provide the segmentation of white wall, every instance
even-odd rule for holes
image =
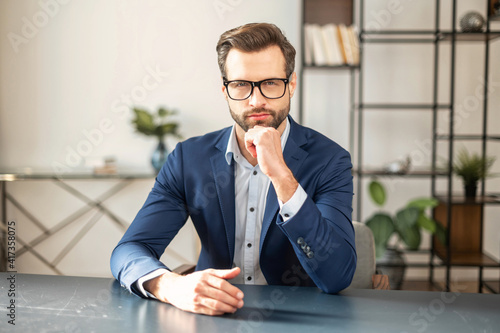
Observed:
[[[282,28],[295,46],[299,47],[299,1],[252,2],[238,1],[149,1],[115,0],[105,2],[74,0],[60,6],[41,28],[23,43],[13,48],[7,37],[9,33],[22,34],[25,17],[33,23],[33,16],[43,12],[41,3],[59,3],[54,0],[28,1],[2,1],[1,46],[2,50],[0,103],[1,111],[0,153],[2,167],[47,167],[56,162],[64,164],[71,148],[78,151],[86,137],[85,133],[99,129],[102,119],[109,119],[112,130],[104,135],[102,142],[93,147],[89,155],[98,156],[113,154],[122,167],[149,168],[148,159],[154,144],[153,140],[135,134],[130,124],[131,114],[127,107],[137,105],[153,109],[163,105],[179,110],[178,118],[183,136],[199,135],[232,124],[220,87],[220,75],[216,61],[215,45],[221,33],[230,28],[253,21],[274,22]],[[148,79],[151,70],[161,72],[159,80]]]
[[[221,83],[216,58],[215,46],[220,34],[229,29],[250,22],[272,22],[282,28],[293,45],[299,48],[300,1],[243,1],[233,0],[199,1],[116,0],[98,1],[9,0],[0,2],[0,162],[0,168],[22,170],[26,167],[36,170],[52,170],[54,165],[79,171],[84,163],[84,157],[116,156],[120,168],[152,171],[148,161],[156,142],[133,132],[129,107],[136,105],[154,109],[161,105],[177,109],[183,137],[200,135],[232,124],[220,87]],[[124,232],[105,215],[57,266],[64,274],[109,276],[109,254]],[[86,204],[49,182],[29,181],[7,184],[8,191],[49,229]],[[143,203],[154,179],[137,181],[103,204],[124,220],[130,222]],[[172,250],[163,258],[171,268],[186,262],[196,263],[198,249],[190,223],[172,243]],[[51,262],[61,250],[92,217],[93,212],[87,214],[51,238],[36,247]],[[17,208],[8,204],[8,219],[18,221],[18,249],[21,241],[30,242],[43,231],[29,221]],[[69,182],[91,198],[95,198],[114,185],[115,181]],[[28,252],[17,260],[19,272],[54,273]],[[11,42],[13,34],[20,36],[21,43]],[[161,72],[156,80],[151,78],[151,71]],[[95,140],[87,150],[90,141],[88,135]]]
[[[155,140],[137,135],[130,124],[129,106],[138,105],[153,109],[161,105],[177,109],[182,134],[186,137],[202,134],[232,124],[220,91],[220,79],[216,62],[215,45],[220,34],[230,28],[252,21],[272,22],[281,27],[296,48],[300,50],[300,0],[263,1],[219,0],[209,1],[109,0],[105,1],[59,0],[0,1],[0,168],[44,168],[65,165],[73,169],[81,167],[83,160],[74,168],[74,160],[68,160],[69,152],[78,151],[90,157],[114,155],[122,168],[150,169],[148,160]],[[432,47],[391,46],[371,44],[365,47],[365,102],[393,102],[432,101]],[[385,113],[376,111],[367,116],[365,162],[375,166],[391,161],[414,151],[422,151],[421,143],[430,138],[430,112]],[[347,72],[328,72],[312,70],[306,73],[304,81],[306,86],[304,123],[322,132],[348,148],[349,77]],[[87,240],[100,246],[76,248],[61,262],[63,273],[108,276],[109,253],[123,232],[104,216]],[[8,189],[47,225],[52,225],[82,205],[51,184],[36,182],[8,183]],[[434,10],[428,1],[401,1],[396,13],[387,15],[389,0],[366,1],[365,22],[382,29],[423,29],[431,26]],[[460,46],[458,86],[456,102],[463,104],[479,84],[477,79],[482,65],[482,47]],[[126,221],[131,221],[143,202],[153,180],[137,181],[106,204]],[[391,182],[388,209],[395,209],[417,195],[429,195],[430,181],[398,179]],[[488,206],[485,211],[485,248],[491,254],[499,258],[500,228],[497,222],[499,209]],[[177,240],[174,248],[192,262],[196,260],[196,244],[189,226]],[[19,234],[28,241],[40,233],[17,209],[9,206],[9,219],[20,221]],[[91,216],[86,216],[52,243],[45,245],[48,259],[56,257],[55,249],[60,248]],[[94,197],[106,190],[113,182],[73,182],[72,184]],[[480,113],[478,106],[463,114],[457,132],[477,130],[476,114]],[[18,259],[24,271],[50,273],[29,255]],[[492,45],[492,78],[498,91],[500,79],[498,64],[499,41]],[[459,1],[459,16],[473,7],[483,12],[483,0]],[[85,152],[89,132],[97,138],[103,121],[107,122],[107,131]],[[443,27],[449,25],[449,0],[442,3]],[[491,132],[498,134],[499,112],[489,120]],[[417,165],[424,166],[430,164],[430,155],[423,151]],[[9,39],[13,33],[26,39],[15,47]],[[491,109],[498,111],[499,94],[492,93]],[[166,259],[173,267],[184,260],[171,254]],[[500,190],[500,178],[488,183],[488,190]],[[364,217],[375,210],[365,197]],[[489,145],[490,153],[500,157],[500,146]],[[83,266],[82,261],[89,256],[96,259],[92,266]],[[161,72],[156,81],[150,79],[153,70]],[[292,114],[296,114],[298,99],[294,96]],[[443,65],[441,69],[443,79],[449,73]],[[500,172],[500,162],[496,163],[494,172]],[[442,64],[447,64],[445,47]],[[31,23],[39,26],[29,30]],[[446,92],[440,99],[448,98]]]

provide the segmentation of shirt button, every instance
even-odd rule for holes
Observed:
[[[253,175],[257,175],[257,171],[253,171]]]
[[[252,206],[249,210],[251,211],[249,212],[253,212],[255,210]]]
[[[289,214],[284,214],[284,217],[287,218],[289,217]]]
[[[252,246],[251,242],[250,244],[249,242],[247,245],[248,248],[251,248]]]
[[[248,281],[251,281],[252,279],[251,275],[250,277],[249,275],[247,278]]]

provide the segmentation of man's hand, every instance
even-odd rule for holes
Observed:
[[[276,191],[278,198],[283,202],[287,202],[293,195],[298,187],[298,183],[295,179],[291,171],[286,164],[283,157],[280,134],[277,130],[271,127],[255,126],[246,132],[245,137],[245,146],[247,150],[257,161],[262,172],[270,178]]]
[[[209,269],[197,272],[184,276],[169,272],[148,281],[144,283],[144,287],[157,298],[164,302],[170,303],[180,309],[185,311],[209,315],[220,315],[226,313],[233,313],[239,308],[243,307],[243,292],[239,289],[229,283],[226,279],[231,279],[237,276],[240,272],[240,268],[237,267],[230,270],[225,270]]]

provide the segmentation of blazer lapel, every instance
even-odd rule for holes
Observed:
[[[231,128],[229,128],[221,137],[216,144],[216,148],[222,152],[211,157],[211,162],[214,178],[216,190],[218,197],[223,219],[228,247],[229,261],[229,267],[231,267],[234,260],[235,225],[235,197],[234,172],[233,161],[229,166],[224,156],[226,149]]]
[[[297,175],[302,164],[308,153],[299,147],[307,143],[307,139],[303,133],[301,127],[293,121],[293,120],[289,115],[290,125],[290,132],[284,150],[284,158],[285,162],[294,175]],[[260,254],[268,231],[271,224],[275,219],[279,209],[279,205],[274,187],[271,182],[266,200],[266,205],[261,232],[260,245]],[[300,182],[300,178],[296,180]]]

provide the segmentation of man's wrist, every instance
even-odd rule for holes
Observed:
[[[180,275],[169,271],[165,271],[164,273],[156,277],[149,280],[145,281],[143,285],[145,290],[151,294],[156,298],[164,302],[168,302],[164,294],[166,293],[161,293],[161,288],[169,287],[170,283],[168,282]]]
[[[167,269],[163,268],[159,268],[145,275],[138,279],[135,283],[135,288],[145,297],[151,297],[156,298],[152,294],[147,291],[144,287],[145,282],[146,282],[155,278],[169,271]]]
[[[279,200],[285,203],[291,198],[297,189],[299,184],[298,183],[290,169],[287,168],[284,172],[280,172],[275,176],[270,178],[272,183],[274,187]]]

